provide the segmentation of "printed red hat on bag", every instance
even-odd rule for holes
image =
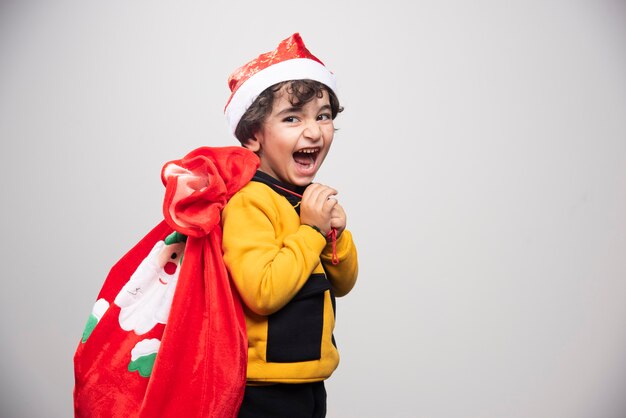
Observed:
[[[264,53],[233,72],[228,79],[228,84],[231,91],[231,95],[224,110],[230,130],[234,134],[241,117],[258,96],[262,92],[267,88],[282,81],[307,79],[321,82],[334,91],[336,90],[336,83],[334,74],[327,69],[324,64],[307,49],[299,33],[295,33],[288,38],[280,42],[275,50]]]

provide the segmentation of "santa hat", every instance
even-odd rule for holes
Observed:
[[[275,50],[264,53],[233,72],[228,79],[228,84],[231,91],[231,95],[224,110],[230,130],[234,134],[241,117],[258,96],[262,92],[267,88],[282,81],[308,79],[323,83],[332,90],[336,91],[336,83],[334,74],[327,69],[324,64],[307,49],[299,33],[295,33],[288,38],[282,41]]]

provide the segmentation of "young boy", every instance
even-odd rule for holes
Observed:
[[[274,418],[324,417],[326,413],[326,394],[323,382],[337,368],[339,357],[333,334],[335,318],[335,298],[346,295],[355,284],[358,269],[356,249],[350,233],[346,228],[346,214],[335,197],[337,191],[330,187],[312,182],[329,151],[334,135],[334,119],[342,109],[334,92],[335,83],[333,74],[307,50],[298,33],[280,43],[276,50],[263,54],[234,72],[228,80],[232,93],[225,111],[231,130],[243,146],[257,154],[261,165],[251,182],[232,197],[222,212],[224,261],[243,300],[248,337],[247,384],[239,417]]]

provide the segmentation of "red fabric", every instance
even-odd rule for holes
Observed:
[[[220,213],[227,200],[251,179],[259,164],[258,158],[253,153],[238,147],[202,148],[193,151],[183,158],[166,164],[161,175],[166,187],[164,219],[114,266],[107,277],[98,298],[106,300],[110,305],[84,342],[80,342],[74,357],[76,379],[74,393],[75,417],[208,417],[233,418],[237,415],[245,384],[247,347],[244,318],[240,299],[230,280],[222,258]],[[120,307],[113,302],[154,246],[174,231],[187,235],[184,257],[166,323],[159,323],[141,335],[121,328]],[[131,352],[138,342],[152,339],[160,342],[150,377],[143,377],[139,372],[130,370]]]
[[[225,108],[227,108],[234,94],[244,82],[257,73],[268,68],[277,63],[292,59],[304,58],[316,61],[323,65],[322,61],[311,53],[306,47],[299,33],[294,33],[289,37],[281,41],[278,46],[274,50],[260,54],[259,56],[234,71],[228,78],[228,85],[231,91],[231,95],[228,100]]]

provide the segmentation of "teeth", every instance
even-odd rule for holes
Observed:
[[[297,151],[298,153],[311,154],[318,152],[318,149],[304,149]]]

